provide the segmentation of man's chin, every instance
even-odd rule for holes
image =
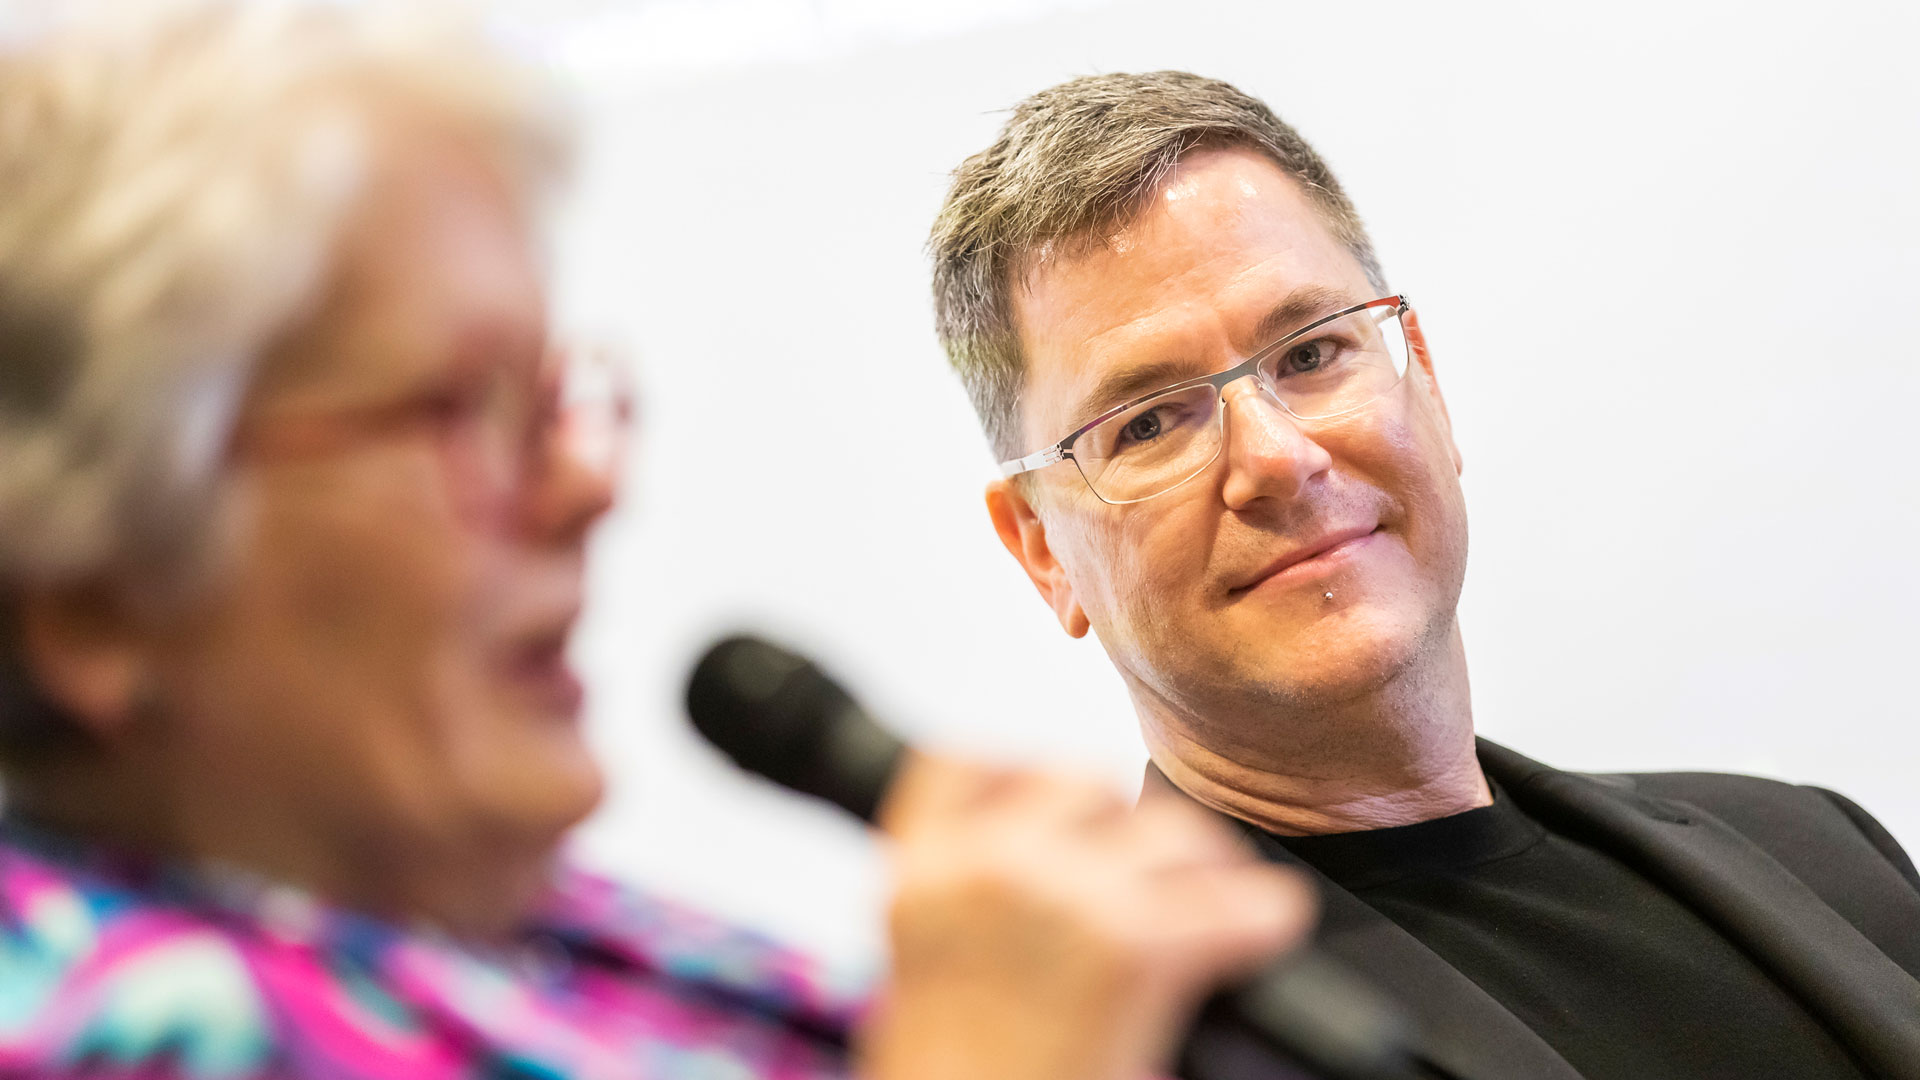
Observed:
[[[1217,664],[1199,666],[1213,672],[1192,681],[1213,683],[1219,690],[1234,696],[1254,696],[1289,711],[1330,710],[1365,699],[1386,689],[1413,666],[1426,646],[1427,626],[1400,614],[1353,605],[1304,625],[1267,625],[1244,629],[1216,643]]]

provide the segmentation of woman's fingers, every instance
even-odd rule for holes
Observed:
[[[1314,918],[1310,892],[1297,875],[1260,863],[1229,827],[1199,809],[1171,802],[1136,809],[1103,784],[1036,773],[987,768],[916,755],[889,797],[882,819],[895,841],[898,881],[890,922],[894,967],[884,1004],[863,1036],[863,1057],[874,1080],[993,1076],[1002,1080],[1134,1080],[1163,1065],[1198,998],[1221,981],[1248,973],[1301,939]]]

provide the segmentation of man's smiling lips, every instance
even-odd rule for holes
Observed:
[[[1228,590],[1230,596],[1238,597],[1264,585],[1288,585],[1336,569],[1371,545],[1378,531],[1378,525],[1370,524],[1327,532],[1270,563]]]

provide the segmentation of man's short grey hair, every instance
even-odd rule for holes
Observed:
[[[24,710],[10,607],[24,588],[90,581],[158,582],[190,575],[218,545],[228,439],[256,361],[271,339],[317,306],[327,282],[336,236],[363,189],[382,117],[401,111],[459,125],[534,197],[564,170],[568,141],[564,115],[536,70],[483,41],[477,28],[423,5],[196,0],[151,7],[132,19],[120,4],[0,51],[0,739],[8,712]]]
[[[1377,291],[1388,292],[1377,257],[1359,217],[1331,171],[1310,145],[1261,102],[1223,82],[1175,70],[1140,74],[1110,74],[1077,78],[1037,93],[1018,104],[993,144],[960,164],[929,240],[937,332],[953,368],[963,381],[995,454],[1005,460],[1032,451],[1020,441],[1020,395],[1026,367],[1013,320],[1013,297],[1046,253],[1100,242],[1138,213],[1184,155],[1200,148],[1234,146],[1261,152],[1301,185],[1337,239],[1351,252]]]

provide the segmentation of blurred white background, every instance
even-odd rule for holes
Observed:
[[[1463,610],[1481,732],[1551,764],[1580,769],[1716,769],[1754,772],[1841,789],[1920,848],[1920,662],[1920,361],[1913,342],[1920,275],[1920,4],[1321,4],[1211,0],[1169,4],[1060,0],[494,0],[506,30],[556,58],[581,96],[587,153],[556,253],[556,298],[567,321],[621,339],[638,355],[646,402],[626,504],[599,537],[593,606],[577,646],[593,690],[590,721],[615,787],[581,841],[594,862],[849,961],[871,954],[881,887],[877,855],[855,825],[735,774],[686,730],[679,705],[685,668],[713,633],[762,626],[820,655],[881,713],[928,743],[1091,771],[1133,786],[1143,760],[1129,704],[1096,642],[1067,640],[992,535],[978,496],[992,463],[931,331],[923,240],[952,166],[990,141],[1010,104],[1074,74],[1173,67],[1224,78],[1265,99],[1328,157],[1369,224],[1394,287],[1416,299],[1466,458],[1474,547]]]
[[[880,711],[928,742],[1096,771],[1133,785],[1142,758],[1129,704],[1096,643],[1065,638],[991,534],[978,496],[992,463],[931,333],[923,240],[951,167],[989,141],[1013,101],[1077,73],[1181,67],[1227,79],[1268,101],[1328,156],[1370,225],[1394,286],[1417,298],[1466,458],[1474,546],[1464,609],[1480,730],[1548,762],[1577,769],[1738,769],[1839,788],[1919,846],[1920,500],[1914,300],[1920,272],[1920,80],[1912,63],[1920,6],[1588,5],[965,3],[667,2],[511,9],[555,43],[587,102],[589,155],[560,249],[558,295],[569,314],[633,343],[646,385],[645,429],[626,507],[600,539],[596,602],[579,645],[595,691],[592,724],[615,776],[615,795],[584,835],[590,858],[848,959],[871,950],[880,877],[862,834],[832,814],[740,778],[686,734],[678,707],[683,668],[710,634],[735,625],[766,626],[821,654]]]
[[[558,250],[558,298],[570,317],[632,343],[645,385],[644,429],[625,507],[600,538],[595,605],[578,644],[615,793],[583,837],[591,859],[847,959],[871,950],[881,879],[863,834],[833,814],[739,777],[686,733],[678,704],[685,666],[713,632],[764,626],[821,655],[883,714],[930,743],[1093,770],[1132,786],[1143,760],[1129,704],[1096,642],[1066,639],[992,535],[978,496],[992,463],[931,332],[923,240],[952,166],[989,142],[1012,102],[1078,73],[1177,67],[1224,78],[1265,99],[1327,155],[1371,227],[1394,287],[1416,298],[1466,457],[1474,545],[1463,612],[1481,732],[1563,768],[1744,770],[1841,789],[1919,848],[1920,502],[1915,294],[1920,288],[1919,5],[1508,5],[1048,2],[882,4],[849,0],[532,4],[520,21],[553,42],[586,101],[588,155]]]

